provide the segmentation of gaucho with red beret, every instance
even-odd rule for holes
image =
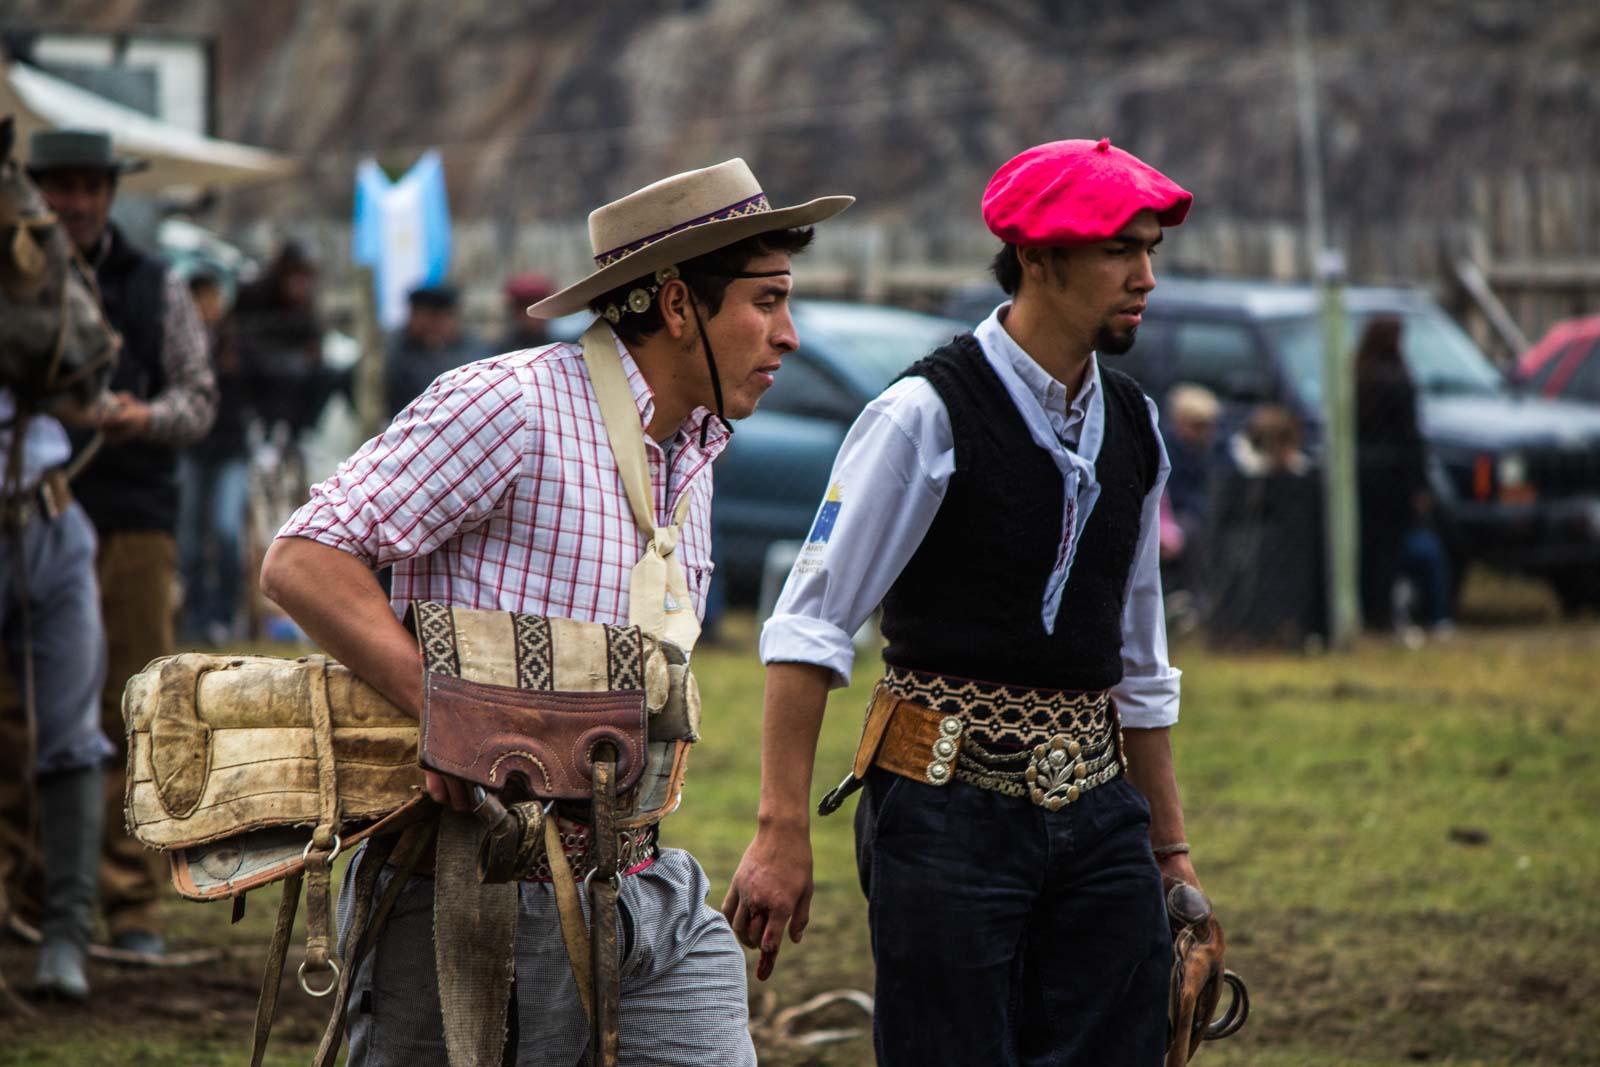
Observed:
[[[990,231],[1009,244],[1035,246],[1069,246],[1095,243],[1115,237],[1139,211],[1150,210],[1161,227],[1175,227],[1185,221],[1193,196],[1154,168],[1103,138],[1098,141],[1068,139],[1032,147],[1005,163],[990,180],[983,197],[983,218]]]
[[[854,659],[850,636],[881,601],[885,664],[851,773],[819,806],[826,815],[858,789],[857,853],[876,963],[874,1038],[880,1065],[1036,1063],[1157,1067],[1166,1054],[1172,957],[1162,878],[1194,884],[1167,732],[1177,719],[1179,673],[1168,663],[1159,572],[1159,503],[1169,467],[1150,400],[1108,361],[1131,347],[1154,281],[1150,258],[1165,229],[1183,222],[1193,197],[1153,167],[1105,140],[1061,140],[1030,148],[999,168],[983,194],[983,221],[1004,243],[993,268],[1008,299],[978,326],[915,364],[860,414],[837,455],[825,500],[760,642],[767,681],[761,822],[729,895],[740,903],[734,926],[764,949],[758,977],[771,973],[785,927],[797,941],[812,899],[806,810],[811,770],[795,771],[793,753],[814,753],[828,688],[847,683]]]

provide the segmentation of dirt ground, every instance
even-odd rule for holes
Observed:
[[[1220,655],[1193,644],[1175,649],[1185,671],[1185,719],[1173,736],[1198,868],[1229,934],[1229,964],[1251,984],[1253,1016],[1239,1036],[1203,1050],[1198,1067],[1397,1067],[1421,1062],[1469,1067],[1592,1064],[1600,972],[1592,950],[1600,931],[1593,890],[1599,880],[1600,712],[1594,698],[1600,620],[1558,620],[1547,590],[1526,591],[1525,605],[1498,588],[1490,610],[1476,609],[1453,638],[1416,649],[1368,638],[1344,656]],[[244,922],[233,927],[227,905],[166,904],[175,946],[224,950],[224,957],[196,968],[154,971],[95,964],[93,1000],[86,1007],[44,1006],[32,1020],[0,1009],[0,1064],[171,1067],[247,1063],[257,992],[278,896],[271,889],[252,894]],[[684,812],[667,825],[670,845],[689,848],[711,874],[716,904],[750,837],[756,793],[761,672],[748,648],[706,649],[696,657],[706,707],[720,709],[719,727],[697,750]],[[751,988],[755,1014],[763,1020],[826,989],[871,989],[871,967],[848,816],[812,824],[817,893],[804,945],[785,947],[777,976]],[[330,1006],[301,994],[291,976],[303,952],[304,924],[294,934],[269,1065],[306,1064]],[[823,724],[818,781],[824,785],[851,757],[874,668],[868,664]],[[761,1062],[770,1067],[842,1067],[872,1063],[871,1041],[861,1035],[820,1049],[775,1045],[757,1022]],[[0,939],[0,972],[18,986],[33,972],[33,949]],[[861,1013],[839,1005],[812,1025],[859,1028]]]

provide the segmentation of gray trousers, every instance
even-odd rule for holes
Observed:
[[[725,918],[705,903],[710,884],[696,860],[683,850],[665,848],[651,867],[623,879],[620,899],[624,954],[621,964],[620,1063],[632,1067],[753,1067],[757,1059],[749,1036],[745,959]],[[347,1018],[350,1046],[347,1067],[447,1065],[434,955],[432,878],[414,878],[402,892],[380,938],[354,979]],[[587,1049],[588,1029],[560,930],[553,888],[546,883],[520,883],[516,942],[517,1064],[521,1067],[576,1067]],[[338,905],[339,929],[347,930],[354,908],[355,866],[366,859],[364,849],[343,880]],[[394,873],[392,867],[380,873],[374,893],[379,896]]]
[[[116,752],[101,730],[100,699],[108,663],[95,566],[96,541],[91,522],[75,501],[54,520],[36,515],[22,531],[38,721],[35,774],[41,774],[98,766]],[[24,632],[19,589],[16,580],[16,542],[10,535],[0,535],[0,637],[19,696],[23,688]]]

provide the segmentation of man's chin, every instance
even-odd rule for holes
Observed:
[[[1138,326],[1125,331],[1120,331],[1107,327],[1102,327],[1096,339],[1095,350],[1098,355],[1118,356],[1126,353],[1132,348],[1136,340]]]

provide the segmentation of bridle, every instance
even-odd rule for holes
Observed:
[[[122,343],[120,335],[111,325],[105,315],[95,274],[70,238],[64,241],[69,257],[63,271],[55,334],[41,392],[48,394],[70,388],[89,378],[116,358]],[[47,282],[41,277],[50,265],[44,239],[39,238],[61,224],[57,213],[48,210],[34,215],[22,215],[5,199],[0,197],[0,233],[9,235],[5,242],[9,263],[21,280],[20,284],[6,288],[25,290]],[[87,290],[103,331],[110,341],[102,351],[71,372],[62,373],[70,322],[70,292],[73,272]],[[16,165],[8,160],[3,169],[10,172]],[[22,400],[18,396],[18,411]]]

